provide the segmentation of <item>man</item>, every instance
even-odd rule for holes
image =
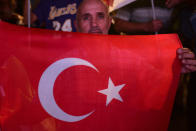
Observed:
[[[109,15],[108,8],[100,1],[102,0],[84,0],[80,5],[78,9],[76,20],[76,21],[75,25],[78,32],[86,33],[99,34],[108,34],[109,29],[111,25],[111,18]]]
[[[102,34],[107,34],[111,24],[111,18],[109,15],[108,9],[106,5],[105,5],[99,0],[84,0],[80,5],[77,14],[77,16],[75,24],[76,28],[77,31],[83,33]],[[186,73],[196,71],[196,62],[194,54],[188,49],[184,48],[177,49],[178,57],[181,61],[183,66],[182,67],[182,73]]]

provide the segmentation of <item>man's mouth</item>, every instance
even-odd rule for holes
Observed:
[[[103,34],[103,32],[101,31],[102,30],[97,27],[93,28],[91,28],[88,33],[95,34]]]

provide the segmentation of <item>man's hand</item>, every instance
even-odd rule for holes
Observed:
[[[184,48],[179,48],[178,50],[177,48],[177,53],[178,57],[182,64],[182,68],[181,73],[188,73],[196,71],[196,61],[194,53],[189,50],[190,49]]]
[[[166,0],[165,5],[169,8],[171,8],[184,1],[186,0]]]
[[[147,32],[155,32],[159,31],[162,27],[163,25],[161,21],[159,20],[154,20],[147,23],[144,23],[145,25],[144,31]]]

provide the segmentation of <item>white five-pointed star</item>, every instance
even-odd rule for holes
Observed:
[[[123,101],[119,93],[121,89],[126,85],[124,84],[116,86],[114,84],[111,79],[110,77],[109,79],[108,88],[103,90],[98,91],[98,92],[106,95],[107,96],[106,105],[106,106],[114,99],[116,99],[122,102],[123,102]]]

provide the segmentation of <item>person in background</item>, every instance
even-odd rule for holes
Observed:
[[[185,46],[189,46],[196,54],[196,11],[196,0],[166,0],[165,5],[169,8],[171,8],[179,6],[183,6],[180,11],[180,22],[181,27],[180,29],[181,35],[183,39],[182,41]],[[188,90],[187,100],[187,104],[188,126],[188,131],[196,131],[196,124],[195,126],[196,118],[196,103],[195,105],[196,97],[195,95],[196,91],[196,72],[192,72],[190,75],[189,83],[187,88]]]
[[[114,27],[114,31],[119,32],[123,32],[127,34],[152,34],[152,33],[160,31],[161,28],[163,28],[166,17],[163,22],[161,18],[160,20],[158,16],[156,20],[153,19],[153,15],[152,11],[151,2],[150,0],[138,0],[134,2],[124,7],[119,9],[114,13],[114,17],[113,17],[115,21]],[[160,12],[162,8],[155,8],[155,11],[159,13],[155,14],[158,15]],[[163,16],[164,15],[161,11],[161,15]],[[155,2],[156,5],[157,3],[157,0]],[[168,10],[166,13],[169,12]],[[161,0],[158,0],[159,2]]]
[[[17,4],[15,0],[0,0],[0,20],[14,24],[23,25],[23,17],[16,13],[15,13],[14,9],[16,8],[16,4]]]
[[[115,19],[114,30],[119,33],[122,32],[126,33],[128,34],[141,32],[150,33],[158,32],[161,28],[163,25],[161,21],[159,20],[154,20],[147,22],[131,22],[128,20],[126,20],[122,18],[121,19],[117,17],[116,18],[115,16],[114,21]]]
[[[195,6],[196,5],[196,1],[194,0],[166,0],[166,2],[165,3],[168,8],[171,8],[177,6],[177,5],[185,3],[191,5],[191,6]]]
[[[51,29],[57,31],[62,31],[75,32],[74,21],[75,19],[78,6],[81,0],[40,0],[40,2],[36,8],[31,11],[31,22],[32,24],[36,23],[36,25],[43,27],[47,29]],[[28,22],[27,18],[28,14],[27,7],[28,9],[28,0],[25,1],[24,16],[24,21],[26,25]]]

